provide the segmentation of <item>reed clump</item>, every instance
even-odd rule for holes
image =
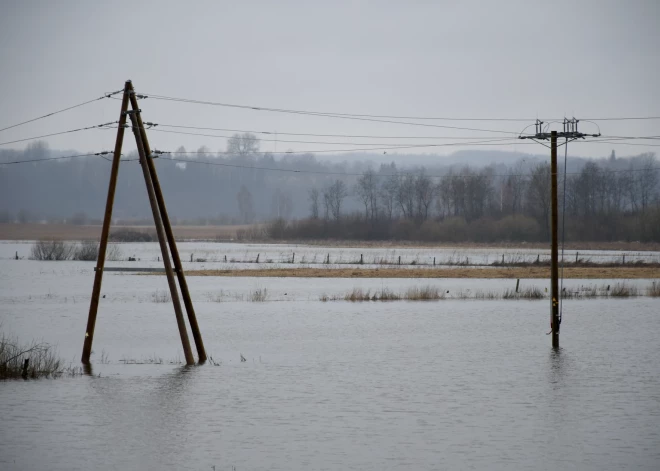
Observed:
[[[352,288],[354,289],[344,295],[343,300],[352,302],[373,301],[394,301],[402,299],[400,295],[386,288],[379,291],[376,291],[372,294],[370,290],[365,291],[361,288]],[[329,297],[324,294],[321,299],[323,301],[342,299],[338,297]]]
[[[629,285],[625,283],[616,283],[612,288],[610,292],[609,291],[609,296],[614,297],[633,297],[638,295],[638,290],[635,286]]]
[[[660,282],[654,281],[648,289],[648,295],[652,297],[660,297]]]
[[[250,301],[254,302],[264,302],[266,301],[268,296],[268,292],[266,288],[257,288],[256,290],[251,293]]]
[[[81,375],[83,370],[79,367],[65,367],[53,347],[45,343],[40,343],[20,344],[17,339],[1,334],[0,339],[0,380],[11,379],[22,379],[53,378],[65,375]]]
[[[439,288],[428,285],[421,287],[412,287],[407,290],[404,296],[405,300],[416,301],[423,301],[440,300],[445,298],[445,292]]]
[[[163,291],[159,290],[153,293],[152,294],[152,302],[157,303],[168,303],[172,301],[171,294],[167,291]]]
[[[534,300],[543,299],[545,296],[542,290],[536,286],[532,286],[521,289],[517,291],[512,289],[508,289],[503,293],[502,298],[507,300],[514,299],[527,299]]]

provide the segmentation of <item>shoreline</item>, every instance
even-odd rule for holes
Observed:
[[[436,242],[389,240],[374,241],[364,240],[270,240],[237,240],[237,231],[253,228],[253,225],[229,225],[227,226],[173,226],[173,231],[178,242],[209,242],[247,244],[292,245],[352,248],[382,248],[387,249],[410,248],[478,249],[482,248],[523,249],[534,249],[550,250],[550,242],[513,242],[505,241],[494,243],[456,242]],[[36,223],[17,224],[11,223],[0,223],[0,241],[29,241],[52,238],[66,240],[99,240],[101,231],[101,225],[40,224]],[[637,242],[617,241],[603,242],[567,242],[565,249],[570,251],[591,250],[610,250],[638,252],[660,251],[660,242]],[[154,226],[130,225],[111,226],[111,230],[126,229],[155,233]]]
[[[188,276],[246,277],[310,278],[415,278],[426,279],[440,278],[505,279],[535,279],[550,278],[550,267],[512,267],[510,268],[455,268],[451,269],[443,268],[413,269],[391,268],[289,268],[255,269],[199,270],[190,270],[184,273]],[[564,272],[564,278],[571,279],[655,279],[660,278],[660,268],[654,267],[565,267]],[[164,273],[148,273],[152,275],[164,275]]]

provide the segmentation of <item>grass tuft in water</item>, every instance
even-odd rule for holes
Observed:
[[[268,293],[266,288],[259,288],[252,292],[251,294],[250,301],[255,302],[263,302],[267,301]]]
[[[652,297],[660,297],[660,282],[656,281],[654,281],[648,289],[648,295]]]
[[[412,287],[407,290],[404,296],[405,300],[416,301],[421,301],[440,300],[445,298],[445,292],[439,289],[440,288],[427,285],[422,287]]]
[[[159,290],[153,293],[152,294],[152,302],[157,303],[168,303],[172,301],[171,294],[167,291],[163,291]]]
[[[0,338],[0,380],[7,379],[33,379],[45,377],[59,377],[63,375],[73,376],[82,374],[82,369],[78,367],[64,367],[62,361],[58,357],[54,348],[47,344],[34,342],[23,346],[15,339],[2,334]]]

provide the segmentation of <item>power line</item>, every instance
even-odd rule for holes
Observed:
[[[342,176],[362,176],[366,175],[365,173],[318,171],[294,169],[286,169],[270,167],[254,166],[250,166],[220,162],[215,162],[169,157],[158,159],[161,161],[169,161],[181,163],[201,164],[226,167],[279,172],[307,174],[316,174]],[[660,170],[660,167],[649,167],[651,168],[616,170],[606,170],[606,172],[618,173],[625,172],[631,172],[655,170]],[[465,178],[478,176],[474,174],[470,175],[444,174],[446,175],[425,175],[431,178],[445,178],[456,177]],[[531,177],[531,174],[491,174],[492,177]],[[382,177],[413,175],[418,173],[409,173],[384,174],[374,173],[375,176]],[[581,172],[567,172],[566,175],[580,175]],[[154,151],[159,154],[171,154],[171,152]]]
[[[390,115],[347,113],[277,108],[207,101],[184,98],[172,97],[162,95],[148,94],[142,98],[152,98],[158,100],[176,101],[180,102],[202,104],[252,110],[299,114],[340,117],[346,117],[388,119],[403,119],[437,121],[461,121],[484,122],[524,122],[533,121],[539,118],[517,118],[481,117],[477,118],[471,117],[467,118],[455,117],[436,117],[420,116]],[[602,121],[643,120],[655,120],[660,119],[660,116],[646,116],[642,117],[615,117],[593,118],[585,118],[581,120]],[[543,121],[553,121],[560,122],[565,118],[544,118]]]
[[[389,143],[357,142],[349,142],[341,141],[337,142],[329,141],[310,141],[271,139],[258,138],[262,142],[280,142],[291,143],[314,144],[337,145],[382,145],[403,146],[410,145],[409,143],[393,144]],[[175,131],[159,129],[155,129],[156,126],[195,129],[214,129],[212,128],[199,128],[195,127],[166,125],[155,123],[145,123],[145,129],[158,132],[206,137],[217,138],[232,138],[235,136],[229,135],[224,135],[200,133],[194,133],[182,131]],[[612,140],[633,140],[637,139],[644,140],[659,140],[660,136],[602,136]],[[494,139],[490,137],[460,136],[456,136],[448,137],[428,137],[431,139],[467,139],[465,140]],[[497,138],[502,141],[511,139],[507,137]],[[410,137],[402,137],[410,139],[426,139],[421,137],[416,138]],[[274,134],[269,132],[259,132],[265,134]],[[389,137],[380,136],[381,138],[388,139]],[[437,144],[429,144],[429,146],[434,146]],[[246,133],[252,131],[242,131]]]
[[[262,139],[259,141],[268,142],[277,142],[307,144],[343,145],[378,146],[388,146],[392,148],[399,147],[406,147],[413,145],[409,143],[385,143],[363,142],[350,142],[342,141],[338,142],[326,141],[307,141],[293,140],[271,139]],[[161,126],[160,124],[152,123],[145,123],[144,129],[157,132],[206,137],[217,138],[230,138],[235,137],[230,135],[223,135],[200,133],[195,133],[183,131],[176,131],[160,129],[155,129],[155,126]],[[492,138],[494,137],[455,137],[455,139],[488,140],[488,142],[505,141],[510,141],[511,137]],[[414,146],[427,147],[437,146],[442,144],[420,144]],[[104,129],[116,129],[116,127],[107,127]],[[443,139],[454,139],[450,136]]]
[[[326,113],[298,110],[250,106],[208,101],[163,96],[161,95],[148,95],[148,97],[158,100],[177,102],[192,104],[198,104],[241,109],[282,113],[312,116],[374,122],[415,126],[473,131],[519,135],[519,133],[511,131],[461,127],[404,121],[366,117],[367,115],[354,115],[348,114]]]
[[[123,91],[124,89],[109,93],[97,98],[90,100],[62,109],[22,122],[0,129],[0,132],[33,122],[42,119],[76,108],[80,107],[85,105],[105,98],[109,98],[114,95]]]
[[[338,134],[301,133],[297,133],[274,131],[264,131],[205,127],[161,124],[160,123],[156,126],[186,129],[202,130],[221,131],[241,133],[249,133],[269,135],[307,136],[312,137],[332,137],[353,138],[386,139],[481,139],[481,137],[467,136],[394,136],[372,135]],[[278,139],[277,142],[284,142]],[[483,137],[486,139],[491,137]]]
[[[33,159],[23,160],[4,162],[0,162],[0,166],[5,165],[19,164],[39,162],[51,161],[84,157],[93,156],[100,156],[106,160],[109,160],[103,156],[114,153],[109,151],[103,151],[103,152],[83,154],[56,157],[44,158]]]
[[[116,121],[87,127],[47,134],[39,136],[35,136],[28,138],[21,139],[10,141],[0,143],[0,146],[15,143],[28,141],[35,140],[43,138],[72,133],[87,130],[98,128],[105,128],[110,125],[118,123]]]

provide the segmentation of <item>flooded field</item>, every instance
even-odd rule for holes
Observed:
[[[335,279],[190,277],[188,281],[209,356],[214,360],[202,366],[185,367],[165,277],[108,272],[104,279],[92,359],[92,375],[50,380],[0,382],[0,469],[188,469],[192,470],[317,469],[657,469],[660,458],[660,297],[573,299],[565,301],[560,351],[552,351],[548,336],[549,300],[463,300],[456,293],[477,290],[497,292],[514,288],[516,280],[460,279]],[[60,356],[75,366],[79,365],[95,262],[42,262],[12,259],[16,251],[27,256],[29,244],[4,243],[0,245],[0,323],[4,332],[26,341],[41,340],[57,346]],[[181,244],[182,257],[215,257],[213,262],[187,262],[186,267],[206,263],[225,264],[216,258],[274,257],[296,251],[296,257],[331,252],[347,260],[356,255],[349,249],[213,244]],[[428,284],[447,294],[442,301],[358,302],[321,302],[322,296],[343,295],[353,289],[403,291]],[[157,244],[125,244],[121,250],[151,266],[159,266]],[[566,280],[564,285],[577,291],[584,285],[609,285],[615,280]],[[521,286],[546,290],[548,280],[521,280]],[[411,257],[432,257],[431,249],[407,249]],[[653,280],[624,280],[629,285],[645,289]],[[497,248],[471,256],[495,257]],[[253,299],[256,291],[266,293],[262,301]]]

